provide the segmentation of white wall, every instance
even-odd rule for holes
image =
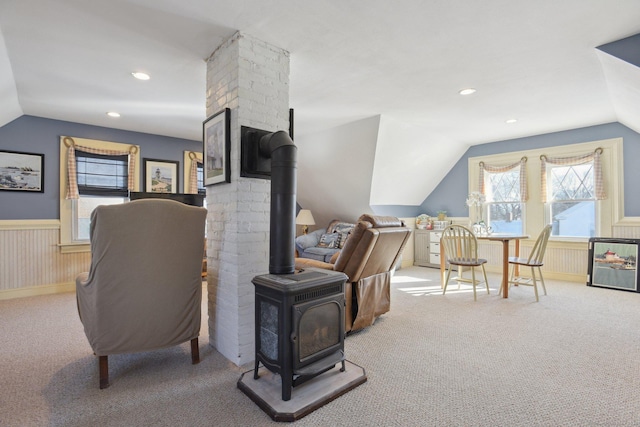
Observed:
[[[449,171],[465,151],[466,147],[453,150],[446,141],[418,127],[402,123],[388,117],[377,115],[328,130],[296,137],[295,142],[298,147],[298,203],[304,208],[311,210],[316,221],[315,229],[323,227],[332,219],[354,220],[364,213],[373,213],[371,206],[419,206]]]
[[[468,148],[457,144],[447,144],[447,139],[437,135],[427,129],[401,122],[385,116],[381,116],[377,142],[371,188],[370,201],[371,205],[394,205],[415,206],[420,205],[447,174],[451,168]]]
[[[298,182],[297,201],[303,208],[312,210],[316,224],[311,230],[324,227],[334,218],[350,221],[355,221],[362,213],[372,213],[369,202],[380,116],[374,116],[326,131],[294,138],[298,150]]]
[[[0,127],[8,123],[21,116],[23,113],[19,103],[13,72],[9,60],[2,32],[0,30],[0,100],[3,100],[0,104]]]

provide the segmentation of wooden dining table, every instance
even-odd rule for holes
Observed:
[[[502,267],[502,280],[503,298],[508,298],[508,286],[509,264],[508,260],[509,258],[509,244],[512,239],[515,243],[514,248],[514,256],[519,258],[520,248],[519,244],[521,239],[529,238],[528,235],[508,233],[491,233],[493,234],[480,235],[476,235],[477,239],[480,240],[499,241],[503,244]],[[440,259],[440,267],[444,284],[444,275],[446,270],[444,249],[444,245],[440,245],[441,250]]]

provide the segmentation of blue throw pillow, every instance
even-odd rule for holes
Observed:
[[[295,238],[295,243],[297,247],[303,250],[310,247],[314,247],[318,245],[320,236],[317,232],[311,232],[313,233],[305,234],[301,235]]]

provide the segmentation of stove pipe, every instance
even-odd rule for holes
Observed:
[[[295,217],[297,185],[296,180],[296,164],[297,148],[289,136],[285,131],[279,131],[262,136],[259,145],[260,155],[271,158],[271,197],[270,220],[270,241],[269,274],[294,274],[295,266],[294,254],[295,246]]]

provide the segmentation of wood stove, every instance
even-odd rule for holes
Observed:
[[[345,329],[345,302],[344,287],[347,277],[344,273],[319,269],[295,270],[294,254],[296,194],[296,148],[289,136],[283,131],[269,133],[255,129],[243,128],[244,147],[243,164],[252,165],[253,172],[262,172],[271,179],[269,273],[252,278],[255,286],[255,366],[253,375],[255,380],[259,379],[259,368],[260,364],[270,371],[280,375],[282,400],[291,400],[292,388],[333,368],[340,362],[341,371],[345,371],[344,341]]]
[[[347,277],[344,273],[318,269],[309,269],[291,274],[268,274],[254,277],[252,282],[255,286],[255,337],[256,349],[254,379],[259,379],[258,371],[260,363],[269,370],[280,375],[282,383],[282,400],[287,401],[291,398],[292,388],[308,380],[341,364],[341,371],[345,371],[344,340],[344,310],[345,304],[344,287]]]

